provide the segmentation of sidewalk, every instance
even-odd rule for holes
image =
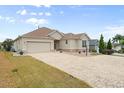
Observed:
[[[113,56],[117,56],[124,57],[124,54],[116,53],[114,53]]]

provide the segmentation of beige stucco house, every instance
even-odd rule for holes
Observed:
[[[39,28],[33,31],[23,35],[17,38],[14,43],[14,47],[16,51],[24,51],[26,53],[31,53],[44,52],[60,50],[67,51],[84,51],[89,50],[89,41],[90,39],[87,34],[83,33],[79,34],[67,33],[67,34],[60,32],[56,30],[51,29],[44,27],[40,28]]]

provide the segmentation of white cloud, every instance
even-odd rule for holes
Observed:
[[[5,17],[5,20],[8,21],[13,18],[11,17]]]
[[[52,14],[49,12],[45,12],[46,17],[47,16],[51,16]]]
[[[43,6],[40,5],[32,5],[36,7],[38,8]]]
[[[43,16],[43,12],[41,12],[37,14],[41,16],[42,14]]]
[[[15,21],[15,18],[11,17],[4,17],[0,16],[0,20],[10,23],[15,23],[16,19]]]
[[[50,5],[44,5],[44,7],[50,8],[52,6]]]
[[[19,13],[22,15],[26,15],[27,13],[27,11],[25,9],[21,11],[23,12]]]
[[[4,17],[0,16],[0,20]]]
[[[11,19],[7,22],[11,23],[15,23],[15,19]]]
[[[37,13],[33,12],[31,12],[30,15],[37,15]]]
[[[6,17],[4,18],[6,22],[11,23],[15,23],[16,20],[12,17]]]
[[[31,24],[37,26],[38,25],[47,24],[49,22],[45,19],[40,19],[34,18],[30,18],[26,20],[26,23]]]
[[[104,31],[99,33],[99,34],[103,34],[105,38],[106,41],[110,38],[114,37],[117,33],[118,34],[124,35],[124,25],[117,25],[113,26],[109,26],[105,27],[105,30]]]
[[[60,14],[63,15],[64,13],[64,11],[60,11]]]
[[[92,38],[90,39],[100,39],[100,38],[101,33],[104,37],[104,40],[107,42],[110,38],[111,40],[113,36],[114,37],[117,33],[118,34],[124,35],[124,25],[115,25],[111,26],[105,26],[107,27],[103,28],[103,31],[99,32],[86,33]]]
[[[40,12],[39,13],[33,12],[27,12],[27,10],[23,9],[24,10],[20,10],[16,12],[16,14],[23,15],[33,15],[37,16],[36,15],[42,16],[42,15],[46,16],[50,16],[53,15],[49,12],[44,12],[46,13]],[[63,12],[64,11],[61,11],[61,15]],[[47,7],[48,7],[48,6],[47,5]]]
[[[27,13],[28,12],[24,9],[22,10],[20,10],[15,13],[22,15],[26,15]]]

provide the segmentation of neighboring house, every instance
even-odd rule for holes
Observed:
[[[70,51],[86,51],[86,48],[88,52],[89,48],[89,41],[90,39],[88,35],[84,33],[78,34],[69,33],[67,34],[62,33],[56,30],[51,29],[44,27],[41,28],[39,28],[33,31],[23,35],[17,38],[14,43],[14,47],[16,51],[23,51],[27,53],[33,53],[40,52],[53,51],[57,50]]]
[[[122,49],[124,49],[124,45],[122,45],[118,43],[114,43],[113,46],[113,48],[112,49],[116,51],[118,51]]]
[[[0,42],[0,50],[3,50],[2,42]]]
[[[98,54],[99,52],[99,41],[96,39],[91,39],[93,40],[89,40],[89,49],[91,52],[95,50]]]

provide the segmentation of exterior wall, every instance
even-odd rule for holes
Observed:
[[[18,39],[18,40],[14,42],[14,47],[15,51],[23,50],[22,49],[22,38]]]
[[[121,50],[122,49],[121,45],[119,45],[113,48],[113,49],[117,51]]]
[[[18,39],[16,42],[15,40],[14,47],[16,51],[18,51],[23,50],[21,51],[27,52],[27,42],[33,41],[34,42],[49,42],[51,47],[50,46],[51,49],[49,50],[53,51],[54,49],[54,40],[46,39],[40,39],[26,38],[22,38]]]
[[[63,37],[59,34],[61,33],[56,32],[52,34],[49,36],[57,40],[59,40]]]
[[[70,49],[78,49],[78,47],[77,43],[78,45],[77,40],[70,40],[69,44],[70,42]]]
[[[79,51],[86,50],[86,47],[82,47],[82,40],[68,40],[68,44],[66,44],[66,40],[60,40],[60,49],[61,49],[65,51],[77,51],[81,50]],[[87,49],[89,52],[89,44],[88,40],[86,40]]]
[[[86,50],[86,49],[87,48],[87,50],[88,52],[89,50],[89,39],[84,33],[81,37],[81,40],[78,40],[78,49],[85,50]],[[86,46],[88,47],[86,47],[82,47],[82,40],[86,40]]]
[[[60,49],[69,49],[70,47],[70,41],[68,39],[68,44],[66,44],[66,40],[60,40],[60,44],[59,42],[60,46]]]
[[[78,40],[78,49],[81,50],[86,50],[86,47],[82,47],[82,40]],[[87,51],[89,51],[89,42],[90,41],[86,40]],[[83,38],[83,40],[84,40],[84,39]]]

